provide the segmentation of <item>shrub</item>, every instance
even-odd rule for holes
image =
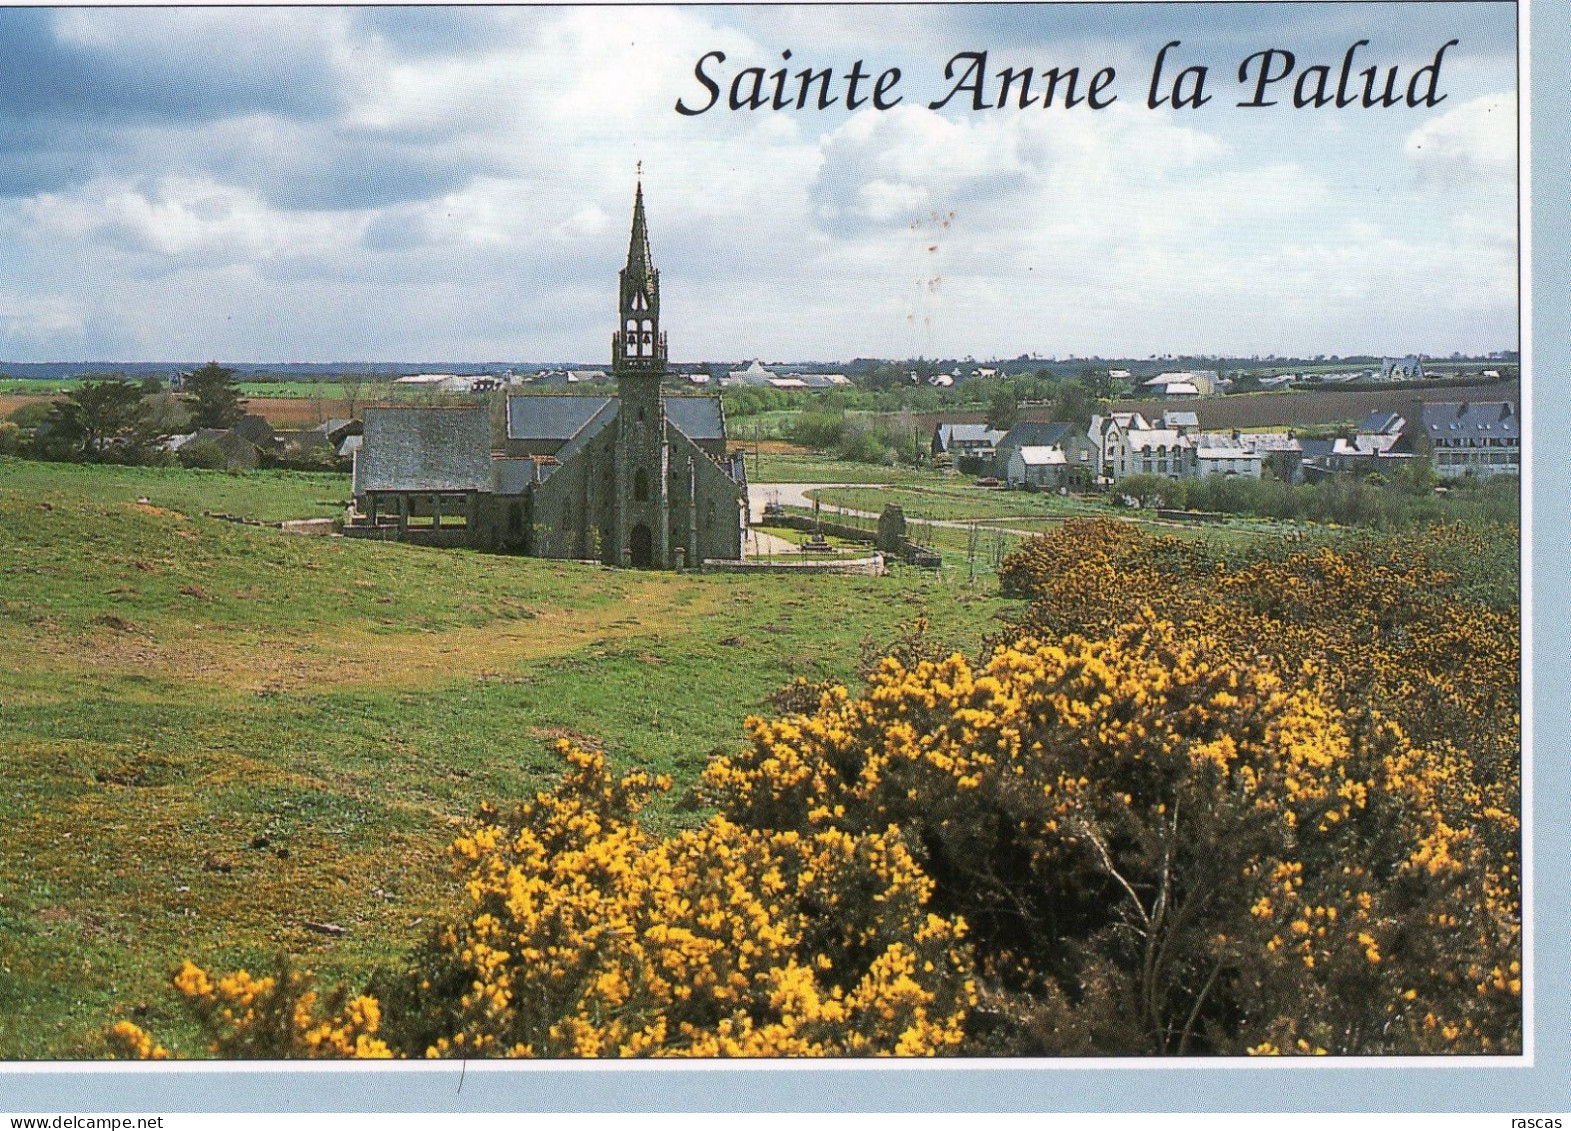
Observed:
[[[177,453],[180,464],[187,468],[221,470],[228,467],[228,458],[224,450],[217,442],[210,440],[193,440],[180,448]]]
[[[493,812],[452,846],[466,873],[466,914],[434,933],[401,971],[382,974],[358,997],[340,987],[320,1005],[309,978],[252,978],[243,971],[216,982],[189,964],[174,981],[219,1054],[271,1057],[309,1055],[705,1056],[931,1054],[955,1049],[973,990],[962,922],[927,909],[932,886],[896,828],[859,834],[827,829],[807,835],[746,829],[719,818],[668,839],[649,834],[634,818],[650,790],[667,785],[637,773],[617,781],[607,772],[603,755],[560,746],[570,768],[562,784],[504,818]],[[139,1038],[120,1041],[121,1051],[136,1055],[157,1046]]]
[[[806,836],[894,826],[921,846],[937,912],[967,921],[978,967],[979,1005],[969,1021],[967,1051],[1043,1054],[1504,1051],[1520,1047],[1518,924],[1511,867],[1490,857],[1488,838],[1457,818],[1448,792],[1460,783],[1462,756],[1416,750],[1388,720],[1348,720],[1313,687],[1293,687],[1266,667],[1235,658],[1220,640],[1147,617],[1099,642],[1073,636],[1053,645],[1026,638],[1000,647],[980,669],[958,656],[908,666],[889,659],[862,698],[827,690],[813,712],[773,721],[749,720],[749,747],[712,763],[704,780],[729,821]],[[1514,825],[1504,812],[1476,818]]]

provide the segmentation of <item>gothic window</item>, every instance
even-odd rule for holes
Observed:
[[[648,498],[648,478],[644,469],[640,468],[635,472],[634,483],[634,499],[638,502],[646,502]]]

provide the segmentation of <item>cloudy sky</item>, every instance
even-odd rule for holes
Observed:
[[[1515,7],[1507,3],[1347,4],[547,8],[4,9],[0,20],[0,360],[606,360],[615,319],[615,273],[624,254],[636,163],[640,160],[674,359],[1182,353],[1446,353],[1515,347],[1517,335]],[[968,94],[935,111],[951,56],[986,50],[991,101],[999,68],[1114,67],[1111,107],[973,109]],[[748,66],[776,70],[789,49],[792,70],[833,68],[839,96],[851,65],[903,71],[893,109],[729,110],[729,81]],[[1398,90],[1448,39],[1435,107],[1293,109],[1292,80],[1318,62],[1338,69],[1347,46],[1365,38],[1354,67],[1399,67]],[[1206,65],[1208,104],[1195,110],[1146,107],[1153,60],[1167,41],[1180,39],[1165,72]],[[1251,52],[1289,49],[1297,65],[1270,108],[1244,108],[1237,67]],[[674,110],[708,101],[693,67],[705,52],[722,51],[720,105],[694,117]]]

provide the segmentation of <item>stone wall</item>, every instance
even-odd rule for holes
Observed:
[[[707,559],[703,562],[702,571],[708,573],[813,573],[847,575],[879,576],[887,572],[882,554],[875,553],[866,558],[810,560],[796,562],[774,561]]]

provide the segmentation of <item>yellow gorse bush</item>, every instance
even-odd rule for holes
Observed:
[[[987,1026],[1001,1052],[1243,1052],[1261,1046],[1342,1053],[1440,1048],[1505,1049],[1520,1039],[1510,979],[1472,974],[1508,963],[1518,938],[1512,901],[1480,902],[1474,881],[1492,874],[1479,837],[1449,820],[1438,801],[1449,766],[1412,746],[1394,724],[1379,721],[1357,730],[1314,688],[1290,686],[1267,667],[1229,663],[1217,641],[1148,616],[1105,640],[1015,641],[976,668],[958,655],[910,666],[886,660],[863,697],[827,691],[814,712],[773,721],[749,719],[749,748],[711,763],[704,780],[731,821],[804,833],[895,826],[923,846],[938,906],[970,922],[981,975],[977,1033]],[[1436,1042],[1422,1020],[1429,1013],[1455,1021],[1456,1034]]]
[[[209,1038],[208,1053],[233,1058],[386,1058],[393,1054],[377,1035],[381,1020],[379,1004],[365,995],[352,996],[341,988],[323,997],[306,974],[285,963],[277,974],[258,978],[243,970],[217,978],[187,960],[173,977],[174,987]],[[134,1023],[120,1022],[109,1031],[110,1046],[121,1056],[163,1059],[168,1053]]]
[[[927,910],[932,886],[894,828],[864,834],[832,829],[809,835],[746,829],[720,818],[672,837],[653,836],[633,819],[648,788],[665,785],[637,774],[614,782],[601,755],[561,745],[572,769],[562,786],[524,806],[511,820],[487,824],[455,842],[454,851],[467,867],[470,914],[438,935],[388,997],[404,1016],[433,1019],[413,1040],[429,1055],[589,1056],[670,1055],[731,1056],[931,1054],[956,1048],[972,990],[962,922]]]

